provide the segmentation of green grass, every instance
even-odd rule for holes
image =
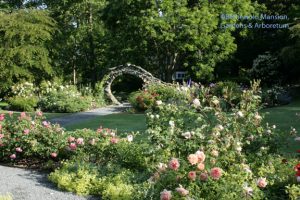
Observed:
[[[300,133],[300,98],[297,98],[290,104],[283,106],[265,109],[262,110],[262,113],[265,114],[265,122],[267,122],[271,125],[275,124],[280,131],[284,131],[286,133],[288,145],[284,147],[283,146],[283,151],[287,153],[293,153],[297,150],[300,149],[300,142],[298,142],[294,141],[295,136],[291,136],[289,135],[291,128],[292,127],[296,128],[297,132],[298,130],[298,136]]]
[[[78,129],[87,128],[95,130],[101,126],[105,128],[116,129],[117,129],[118,133],[136,131],[144,132],[146,129],[146,118],[144,114],[137,114],[121,113],[117,113],[119,114],[114,114],[102,116],[98,116],[92,119],[81,122],[83,123],[78,123],[65,126],[65,128],[69,131],[75,130]]]

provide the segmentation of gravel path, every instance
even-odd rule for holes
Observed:
[[[62,126],[64,126],[79,122],[93,118],[97,116],[109,115],[110,114],[118,113],[122,112],[131,107],[129,103],[125,103],[121,105],[116,105],[100,108],[84,112],[77,113],[75,114],[69,115],[62,117],[56,118],[49,120],[52,123],[57,123],[61,125]]]
[[[46,173],[39,172],[31,170],[1,166],[0,167],[0,195],[4,195],[10,193],[14,200],[92,200],[101,199],[95,197],[87,196],[89,197],[78,196],[74,194],[67,192],[60,191],[55,185],[48,181]]]

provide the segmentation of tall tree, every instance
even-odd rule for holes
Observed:
[[[52,71],[47,45],[51,41],[55,26],[54,20],[50,17],[46,11],[42,10],[33,10],[29,9],[23,10],[22,9],[11,12],[0,12],[0,55],[1,59],[0,66],[0,90],[7,90],[10,85],[16,82],[24,80],[38,81],[51,75]]]
[[[106,8],[103,19],[106,25],[112,34],[111,45],[114,54],[120,57],[117,61],[122,62],[134,62],[138,64],[143,64],[150,69],[152,65],[159,69],[156,74],[164,74],[165,80],[170,81],[173,72],[178,68],[186,67],[193,70],[197,76],[204,79],[211,78],[214,66],[235,51],[236,47],[234,43],[234,37],[230,34],[234,29],[219,29],[220,24],[225,23],[220,18],[220,14],[225,13],[236,13],[242,15],[246,15],[255,12],[255,7],[250,0],[234,1],[236,0],[223,1],[219,0],[214,1],[160,0],[143,1],[141,0],[134,1],[130,0],[119,1],[115,0],[110,0]],[[233,23],[237,20],[233,19],[229,21]]]

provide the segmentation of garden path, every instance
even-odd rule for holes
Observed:
[[[89,196],[85,197],[79,196],[69,192],[65,192],[58,190],[56,186],[49,181],[48,181],[46,172],[44,173],[32,170],[2,166],[0,166],[0,196],[3,195],[10,194],[14,200],[95,200],[100,198]]]
[[[97,116],[110,115],[108,114],[120,113],[131,107],[129,103],[124,103],[120,105],[113,105],[101,108],[95,109],[89,111],[77,113],[70,115],[65,116],[48,120],[52,123],[57,123],[61,125],[62,126],[64,126],[76,123],[81,122],[85,120],[88,120]]]

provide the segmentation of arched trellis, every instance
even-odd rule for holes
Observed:
[[[111,91],[111,85],[115,79],[119,76],[126,74],[132,75],[137,77],[141,79],[146,84],[157,82],[161,82],[161,80],[156,78],[150,73],[144,69],[139,66],[134,65],[130,64],[125,64],[127,65],[122,65],[112,68],[110,68],[108,73],[106,74],[102,80],[103,82],[104,91],[107,98],[111,100],[113,104],[118,104],[118,105],[122,104],[115,98]]]

